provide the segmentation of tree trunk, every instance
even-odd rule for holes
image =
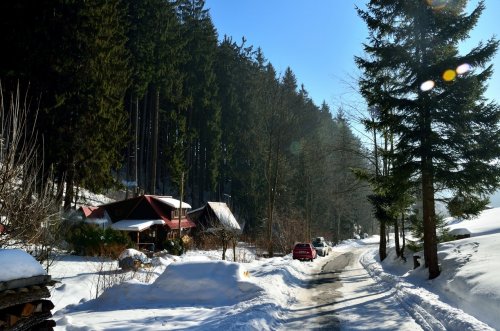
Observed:
[[[140,172],[139,170],[140,177],[140,181],[141,185],[138,185],[144,190],[146,190],[148,186],[147,178],[146,174],[147,170],[147,155],[148,151],[145,146],[147,146],[146,141],[149,134],[147,128],[148,127],[147,122],[149,121],[148,110],[148,92],[147,89],[143,98],[142,112],[142,116],[141,121],[142,123],[139,136],[140,138],[140,155],[139,162]]]
[[[267,246],[269,257],[274,257],[273,236],[274,207],[275,202],[277,185],[278,179],[279,155],[280,151],[279,146],[279,138],[277,145],[275,153],[276,161],[275,159],[274,170],[272,161],[273,157],[272,140],[272,136],[269,137],[268,163],[267,165],[268,187],[268,213],[267,236]]]
[[[225,238],[223,238],[222,243],[222,260],[225,260],[226,258],[226,252],[228,244]]]
[[[401,218],[401,225],[402,239],[401,256],[404,260],[405,259],[404,255],[405,247],[405,217],[404,213],[402,213]]]
[[[337,219],[337,243],[340,243],[341,242],[340,229],[341,218],[341,214],[339,211]]]
[[[232,242],[233,256],[233,261],[236,262],[236,247],[237,241],[236,243],[236,238],[233,238]]]
[[[394,221],[394,225],[395,241],[395,248],[397,256],[398,257],[402,256],[401,255],[400,245],[399,240],[399,229],[398,218],[396,217]]]
[[[156,194],[156,185],[158,153],[158,142],[159,120],[159,90],[156,85],[154,88],[154,99],[153,103],[154,107],[153,112],[153,119],[152,124],[153,128],[152,139],[152,151],[151,172],[151,185],[150,190],[151,194]]]
[[[74,179],[74,168],[70,163],[66,177],[66,183],[64,201],[64,210],[66,211],[70,209],[71,207],[71,203],[73,199],[74,191],[73,193]]]
[[[138,174],[138,142],[139,120],[139,99],[136,95],[135,106],[135,114],[134,139],[134,177],[135,185],[133,197],[137,197],[139,193]]]
[[[440,272],[438,263],[437,248],[437,242],[434,197],[434,192],[431,168],[432,167],[428,165],[432,162],[425,157],[423,161],[422,182],[422,192],[423,214],[424,242],[424,247],[425,267],[429,267],[429,279],[433,279],[439,276]]]
[[[384,222],[382,221],[380,221],[380,236],[379,253],[380,261],[382,261],[387,257],[386,246],[386,226]]]

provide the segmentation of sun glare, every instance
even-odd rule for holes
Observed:
[[[449,69],[445,71],[442,76],[443,80],[447,82],[453,81],[456,77],[456,71],[452,69]]]
[[[469,64],[465,63],[456,68],[456,73],[460,75],[464,74],[470,71],[471,70],[471,66]]]
[[[435,82],[431,80],[428,80],[421,84],[420,89],[425,92],[428,91],[429,91],[434,88],[435,84]]]

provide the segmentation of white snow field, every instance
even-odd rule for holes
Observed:
[[[291,259],[291,255],[268,259],[257,259],[249,249],[243,247],[237,250],[238,263],[221,261],[221,253],[216,251],[191,251],[180,257],[168,256],[153,259],[153,267],[136,272],[123,272],[117,268],[117,262],[66,255],[49,270],[49,274],[61,281],[53,288],[51,299],[56,306],[53,310],[58,330],[265,330],[288,329],[286,322],[292,320],[303,329],[309,329],[306,317],[302,324],[294,309],[312,292],[306,284],[328,259],[320,257],[313,262],[301,262]],[[427,280],[427,271],[422,267],[412,270],[413,264],[410,252],[406,263],[396,259],[392,247],[388,256],[381,264],[377,256],[377,237],[360,240],[351,240],[335,247],[333,256],[349,252],[360,252],[360,260],[348,266],[340,275],[342,286],[336,290],[344,296],[332,299],[333,304],[329,311],[336,313],[343,330],[500,330],[500,208],[485,211],[475,220],[458,222],[450,220],[450,228],[465,228],[471,233],[471,238],[440,244],[439,252],[442,274],[434,280]],[[0,279],[14,277],[9,268],[1,268]],[[1,249],[0,260],[12,258],[11,254]],[[100,294],[101,287],[117,283]]]

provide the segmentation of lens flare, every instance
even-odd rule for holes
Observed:
[[[456,68],[456,73],[460,75],[464,74],[470,71],[471,70],[471,66],[469,64],[465,63],[463,64],[462,64]]]
[[[435,85],[435,82],[431,80],[428,80],[421,84],[420,89],[425,92],[433,89]]]
[[[452,81],[456,78],[456,74],[455,70],[451,69],[449,69],[445,71],[442,76],[443,80],[448,82]]]

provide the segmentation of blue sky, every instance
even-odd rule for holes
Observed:
[[[353,77],[359,73],[354,63],[354,55],[362,55],[362,44],[366,39],[368,33],[363,21],[356,15],[355,5],[364,6],[365,0],[206,0],[206,8],[210,8],[210,14],[221,39],[225,35],[232,36],[234,40],[239,42],[243,36],[247,39],[247,45],[261,47],[267,59],[274,65],[278,72],[283,72],[289,66],[295,74],[299,85],[303,84],[314,102],[319,106],[324,99],[334,112],[339,106],[364,108],[362,102],[353,89],[354,83]],[[469,49],[480,40],[484,41],[495,34],[500,39],[500,25],[498,13],[500,13],[500,0],[485,0],[486,8],[468,43],[462,48]],[[500,103],[500,54],[497,54],[493,62],[496,71],[493,78],[489,83],[490,87],[486,96]],[[471,0],[469,4],[471,8],[477,4],[479,0]]]

